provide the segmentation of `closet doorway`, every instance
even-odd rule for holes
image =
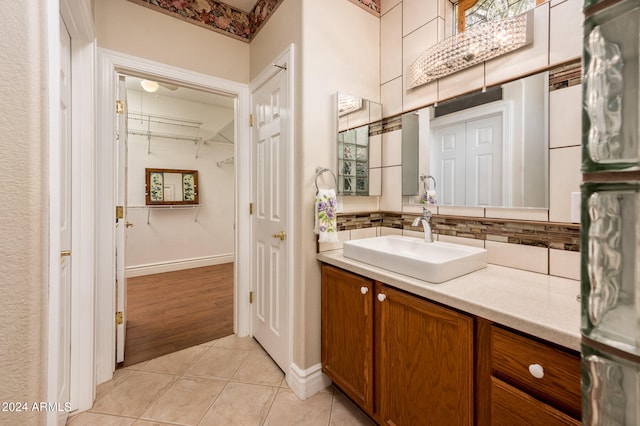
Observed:
[[[126,89],[126,126],[119,130],[120,139],[126,131],[125,199],[123,252],[126,295],[124,306],[124,360],[118,359],[120,365],[127,366],[232,334],[234,329],[235,189],[235,170],[234,157],[236,97],[185,87],[155,77],[123,76]]]

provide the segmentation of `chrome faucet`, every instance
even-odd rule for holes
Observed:
[[[421,222],[424,230],[424,239],[426,243],[433,243],[433,237],[431,228],[430,221],[432,214],[426,207],[423,207],[423,215],[420,217],[418,217],[413,221],[412,226],[417,227]]]

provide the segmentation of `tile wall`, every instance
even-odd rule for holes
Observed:
[[[414,89],[407,89],[404,72],[420,53],[452,34],[451,18],[452,10],[449,0],[426,1],[420,0],[385,0],[381,6],[381,97],[384,117],[391,117],[434,103],[543,70],[554,69],[557,78],[550,77],[549,114],[550,205],[548,212],[539,210],[441,207],[434,209],[434,214],[459,218],[482,218],[505,219],[514,223],[547,222],[566,226],[571,237],[577,235],[578,225],[572,222],[571,194],[580,191],[581,95],[579,73],[581,50],[582,0],[551,0],[537,7],[534,12],[534,42],[527,47]],[[579,278],[579,253],[573,244],[562,245],[514,242],[499,236],[481,239],[439,234],[438,240],[487,247],[490,263],[513,267],[575,279]],[[421,213],[421,205],[404,205],[401,193],[401,129],[382,133],[382,195],[379,203],[382,217],[388,212],[417,215]],[[371,236],[397,234],[422,237],[422,233],[406,227],[388,227],[381,217],[373,217],[369,230],[344,227],[340,234],[341,241]],[[320,250],[340,248],[342,243],[319,245]]]

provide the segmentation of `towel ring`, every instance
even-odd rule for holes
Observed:
[[[318,182],[318,177],[320,177],[323,173],[327,172],[331,173],[332,176],[334,181],[334,187],[332,188],[336,189],[337,187],[337,180],[336,176],[333,171],[327,168],[318,166],[315,171],[316,176],[315,177],[315,182],[316,190],[319,191]]]
[[[423,184],[423,188],[425,192],[427,191],[426,182],[427,179],[429,179],[433,181],[433,190],[437,189],[436,188],[436,181],[434,177],[430,175],[421,175],[420,178]]]

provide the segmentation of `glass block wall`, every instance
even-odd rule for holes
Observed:
[[[584,4],[582,146],[582,168],[583,174],[581,228],[581,289],[583,345],[582,361],[583,425],[640,425],[640,83],[640,3],[636,0],[586,0]]]

